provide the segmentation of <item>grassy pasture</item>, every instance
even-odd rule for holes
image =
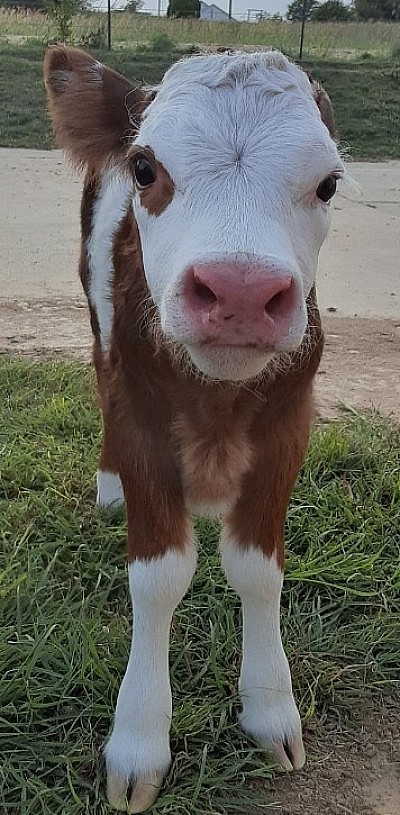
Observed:
[[[131,47],[145,43],[165,33],[179,46],[191,44],[225,45],[239,47],[244,45],[273,46],[293,56],[297,55],[300,36],[300,24],[269,20],[254,24],[240,22],[222,23],[192,20],[172,20],[142,15],[114,12],[112,20],[113,40],[116,46],[127,45]],[[379,22],[373,23],[308,23],[306,34],[305,54],[314,57],[326,58],[353,57],[366,52],[382,59],[390,58],[393,50],[400,47],[400,24]],[[40,13],[26,14],[0,10],[0,38],[51,39],[57,35],[53,22],[45,15]],[[105,15],[97,12],[75,16],[74,21],[74,35],[76,40],[105,25]]]
[[[0,595],[1,613],[0,662],[3,671],[0,689],[0,806],[7,815],[104,815],[109,811],[104,799],[101,745],[106,737],[129,649],[130,612],[124,563],[125,522],[122,513],[107,517],[94,506],[94,473],[97,465],[100,425],[90,369],[84,365],[28,363],[3,359],[0,365],[0,446],[2,450],[0,488]],[[353,417],[350,421],[319,428],[314,435],[308,459],[297,484],[287,520],[287,574],[283,599],[283,629],[302,718],[311,739],[323,715],[343,721],[359,706],[373,705],[375,696],[395,690],[400,653],[400,571],[398,558],[400,503],[400,428],[376,418]],[[218,565],[216,526],[203,522],[198,525],[200,560],[195,582],[175,615],[172,635],[171,668],[174,703],[172,738],[174,761],[164,792],[153,810],[161,815],[250,815],[271,800],[269,759],[245,740],[236,725],[236,688],[240,649],[240,613],[236,597],[226,586]]]
[[[342,147],[355,159],[400,158],[400,62],[371,60],[347,61],[314,59],[304,62],[304,67],[312,72],[314,76],[322,81],[331,96],[335,110]],[[46,116],[46,106],[42,75],[44,46],[34,42],[21,45],[3,44],[0,53],[0,146],[50,148],[53,143],[50,126]],[[94,52],[98,58],[116,68],[130,77],[152,83],[159,81],[168,66],[181,56],[181,52],[165,53],[160,54],[128,48],[121,48],[111,52],[99,51]]]

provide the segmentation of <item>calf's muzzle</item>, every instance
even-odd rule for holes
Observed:
[[[298,315],[301,295],[298,283],[290,272],[262,265],[218,261],[190,266],[186,271],[182,292],[186,319],[189,321],[197,342],[217,346],[235,346],[260,348],[273,350],[281,345],[291,333],[291,325]]]

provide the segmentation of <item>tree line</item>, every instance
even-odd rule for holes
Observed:
[[[400,21],[400,0],[354,0],[350,5],[341,0],[297,0],[292,0],[287,9],[286,18],[290,21],[301,21],[304,15],[306,20],[325,21],[375,20]],[[72,13],[91,9],[89,0],[0,0],[0,7],[29,9],[46,11],[56,16],[67,5]],[[200,0],[169,0],[167,16],[172,17],[200,17]],[[144,0],[128,0],[126,10],[138,13],[144,4]],[[269,14],[265,14],[262,18],[267,19]]]
[[[374,20],[400,21],[400,0],[355,0],[349,5],[340,0],[325,0],[321,3],[316,0],[294,0],[289,4],[286,16],[289,21],[301,21],[304,15],[306,20],[325,21],[333,20],[340,21],[361,20],[359,21]]]

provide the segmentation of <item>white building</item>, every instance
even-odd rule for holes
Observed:
[[[208,4],[201,0],[200,1],[200,19],[206,20],[225,21],[229,21],[229,15],[215,4]]]

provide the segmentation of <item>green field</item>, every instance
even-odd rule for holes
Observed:
[[[110,812],[105,802],[101,746],[106,737],[130,645],[130,613],[124,557],[125,527],[123,515],[105,516],[94,505],[94,480],[99,444],[100,424],[91,370],[85,365],[29,363],[3,360],[0,365],[1,531],[0,578],[1,618],[0,750],[1,754],[0,806],[7,815],[100,815]],[[400,428],[377,418],[354,417],[347,421],[318,428],[290,507],[287,525],[287,573],[283,598],[283,630],[303,722],[312,741],[321,718],[346,724],[357,709],[373,708],[379,697],[394,693],[400,656],[400,541]],[[271,797],[271,770],[266,755],[247,742],[236,725],[238,702],[236,691],[240,646],[240,617],[237,599],[227,587],[218,565],[216,526],[199,523],[200,559],[196,580],[174,618],[171,657],[174,715],[172,735],[174,762],[164,790],[153,811],[165,815],[255,814]]]
[[[400,62],[376,60],[330,60],[317,59],[304,61],[304,67],[323,82],[331,97],[335,110],[342,149],[355,159],[373,159],[400,158]],[[46,105],[42,75],[44,46],[34,42],[17,46],[3,43],[0,54],[0,146],[50,148],[53,144],[51,130],[46,114]],[[159,81],[168,66],[183,55],[181,51],[158,53],[122,47],[111,52],[95,51],[96,56],[132,78],[150,83]]]
[[[112,15],[113,40],[116,46],[127,45],[131,47],[151,41],[155,37],[166,35],[178,45],[201,44],[225,45],[235,47],[256,45],[265,47],[272,46],[292,55],[297,56],[301,25],[284,21],[268,20],[256,24],[239,22],[222,23],[192,20],[174,20],[117,12]],[[358,55],[367,53],[380,58],[388,59],[400,46],[400,23],[373,22],[369,23],[314,23],[307,24],[305,44],[306,53],[312,57],[353,58]],[[15,40],[54,38],[58,35],[54,24],[47,16],[41,13],[26,15],[0,9],[0,38]],[[99,29],[105,29],[105,15],[100,13],[88,13],[74,18],[74,38],[77,43],[81,37]]]

